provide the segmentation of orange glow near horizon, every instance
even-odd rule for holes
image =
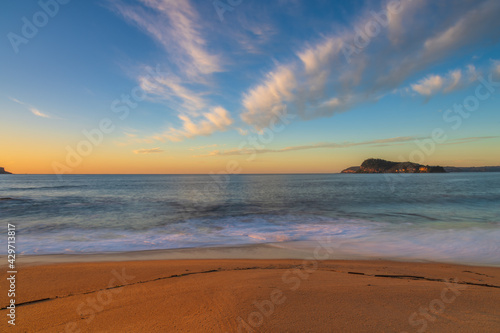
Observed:
[[[159,153],[135,154],[130,147],[118,147],[111,143],[95,148],[89,156],[82,157],[80,164],[71,167],[66,163],[67,152],[60,143],[50,149],[46,148],[54,141],[45,139],[36,145],[32,143],[30,151],[23,150],[19,147],[25,146],[26,142],[16,142],[7,147],[2,147],[2,165],[7,171],[17,174],[54,174],[53,163],[57,162],[69,168],[63,170],[68,174],[205,174],[226,172],[247,174],[284,173],[336,173],[350,166],[358,165],[366,158],[377,157],[395,161],[407,156],[415,147],[412,143],[391,147],[356,147],[344,149],[321,149],[257,154],[253,160],[249,160],[251,155],[212,156],[200,157],[198,153],[185,149],[166,150]],[[499,165],[498,157],[494,153],[498,144],[496,139],[484,144],[469,144],[438,147],[435,153],[427,158],[422,164],[449,166],[472,166]],[[232,166],[233,170],[227,170],[228,166]],[[234,168],[240,172],[233,172]]]

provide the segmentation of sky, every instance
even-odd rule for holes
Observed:
[[[13,173],[73,174],[100,173],[190,174],[229,173],[335,173],[373,157],[431,165],[458,166],[500,165],[500,19],[500,2],[496,0],[453,1],[407,0],[377,1],[279,0],[275,1],[249,0],[108,0],[104,1],[62,0],[21,1],[7,0],[0,5],[0,165]]]

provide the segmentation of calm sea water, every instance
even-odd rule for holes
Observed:
[[[3,224],[14,223],[18,231],[18,252],[28,254],[71,253],[160,249],[265,243],[292,244],[296,241],[313,243],[325,239],[340,245],[344,253],[391,258],[400,257],[443,261],[500,265],[500,173],[455,173],[442,174],[381,175],[377,174],[354,175],[344,174],[320,175],[236,175],[220,177],[201,175],[79,175],[65,176],[62,182],[52,175],[0,175],[0,218]],[[7,236],[0,238],[3,254]]]

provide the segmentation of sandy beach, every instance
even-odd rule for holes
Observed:
[[[375,260],[213,259],[182,259],[144,260],[139,252],[134,259],[126,261],[124,255],[44,256],[23,258],[19,262],[16,286],[16,326],[8,325],[7,294],[3,293],[0,313],[3,319],[0,325],[2,331],[31,332],[86,332],[95,331],[118,332],[404,332],[498,332],[500,328],[500,268],[433,263],[403,262]],[[3,291],[9,289],[4,266],[0,285]]]
[[[290,332],[387,333],[500,333],[500,0],[328,0],[245,1],[241,0],[116,0],[98,1],[38,0],[34,1],[4,1],[0,8],[0,30],[3,42],[0,57],[0,136],[0,333],[35,332],[64,333],[97,332],[286,333]]]

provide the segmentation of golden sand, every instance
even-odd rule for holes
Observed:
[[[428,263],[413,263],[372,260],[368,261],[339,260],[317,261],[291,260],[206,259],[202,260],[167,260],[24,264],[18,267],[16,286],[16,327],[8,324],[7,280],[4,273],[2,280],[1,316],[0,331],[5,332],[92,332],[96,331],[121,332],[404,332],[500,332],[500,268]]]

